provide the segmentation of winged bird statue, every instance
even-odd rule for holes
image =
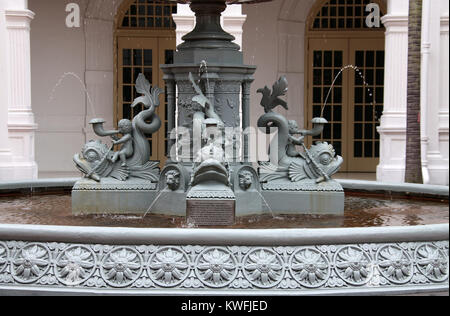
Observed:
[[[272,91],[266,86],[262,89],[258,89],[257,92],[263,95],[262,101],[261,99],[261,104],[264,108],[266,113],[272,112],[273,109],[280,105],[288,110],[287,102],[278,97],[283,96],[288,92],[288,82],[286,77],[282,76],[273,86]]]

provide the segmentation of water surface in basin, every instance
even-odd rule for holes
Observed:
[[[345,204],[345,216],[315,215],[295,215],[274,216],[269,215],[241,217],[237,219],[236,225],[227,228],[243,229],[241,228],[258,229],[287,228],[326,228],[349,227],[407,226],[449,223],[449,208],[448,201],[392,199],[375,197],[353,196],[347,196]],[[0,224],[19,224],[81,226],[120,227],[134,227],[141,228],[145,227],[160,228],[186,228],[191,227],[182,217],[162,216],[151,214],[144,218],[140,215],[102,215],[74,216],[71,212],[71,194],[53,194],[16,197],[0,197]]]

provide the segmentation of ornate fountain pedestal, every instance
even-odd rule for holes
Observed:
[[[257,171],[257,161],[251,161],[249,149],[250,105],[251,84],[254,80],[255,66],[244,65],[240,47],[233,43],[234,37],[223,30],[220,23],[220,17],[227,4],[255,2],[243,0],[182,0],[195,12],[197,21],[195,29],[184,37],[174,56],[174,64],[160,66],[164,74],[167,103],[167,130],[171,133],[167,151],[169,155],[166,165],[160,172],[157,162],[147,161],[150,154],[146,137],[160,129],[161,122],[155,111],[160,103],[161,89],[151,86],[142,74],[136,81],[136,92],[141,95],[131,105],[143,104],[145,109],[131,121],[121,120],[118,131],[103,131],[103,120],[97,119],[91,122],[97,135],[113,137],[111,148],[98,141],[90,141],[74,159],[77,166],[86,176],[73,187],[73,212],[77,214],[96,213],[159,214],[184,216],[195,225],[232,225],[236,216],[268,214],[342,214],[344,210],[344,193],[342,187],[330,178],[342,165],[342,158],[336,155],[332,146],[326,143],[318,143],[307,149],[304,142],[305,137],[320,135],[327,120],[315,117],[312,130],[299,130],[295,121],[291,121],[275,111],[278,106],[289,107],[281,98],[287,93],[288,82],[283,76],[270,89],[266,87],[257,91],[262,94],[261,104],[266,112],[258,121],[259,130],[266,131],[270,128],[277,128],[276,142],[270,145],[270,161],[260,163]]]

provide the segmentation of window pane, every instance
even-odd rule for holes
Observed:
[[[130,104],[124,104],[123,107],[123,118],[126,119],[132,119],[131,114],[131,109]]]
[[[172,50],[165,50],[165,64],[173,64],[174,62],[174,51]]]
[[[363,121],[363,107],[361,106],[355,106],[355,115],[354,119],[355,121],[359,121],[359,122]]]
[[[314,51],[314,67],[322,67],[322,51]]]
[[[367,105],[365,107],[365,121],[373,121],[374,118],[373,113],[373,106]]]
[[[342,125],[338,123],[334,123],[333,126],[333,139],[341,139],[342,137]]]
[[[364,66],[364,52],[362,51],[357,51],[356,54],[356,66],[361,68],[362,67]]]
[[[364,155],[366,158],[370,158],[373,157],[373,142],[364,142]]]
[[[338,87],[335,87],[333,90],[333,95],[334,93],[333,100],[334,104],[341,104],[342,102],[342,88]]]
[[[323,84],[325,85],[329,85],[331,86],[333,80],[332,77],[332,73],[331,69],[324,69],[323,74],[323,78],[324,76],[323,80],[324,80]]]
[[[367,51],[366,54],[366,67],[374,67],[375,63],[375,59],[374,61],[375,56],[374,51]]]
[[[315,69],[313,72],[313,81],[314,85],[322,85],[322,71],[319,69]]]
[[[364,138],[367,139],[373,139],[373,124],[367,123],[364,126]]]
[[[151,66],[153,65],[152,60],[153,55],[152,57],[152,55],[153,51],[148,49],[145,49],[144,52],[144,66]]]
[[[332,51],[325,51],[324,54],[324,67],[330,67],[334,66],[332,64]]]
[[[321,88],[314,88],[313,91],[313,102],[316,103],[322,103]]]
[[[132,75],[131,68],[129,68],[125,67],[124,69],[123,67],[123,83],[126,83],[131,84],[132,82]]]
[[[331,139],[331,126],[330,124],[326,124],[323,133],[323,138],[326,139]]]
[[[354,138],[357,139],[363,139],[363,131],[362,124],[358,123],[354,124]]]
[[[361,158],[362,156],[362,142],[358,141],[356,142],[354,142],[354,157],[357,158]]]
[[[383,51],[377,51],[376,54],[376,66],[379,67],[384,67],[385,57],[385,52]]]
[[[123,86],[123,101],[126,102],[131,102],[132,100],[132,91],[131,86]]]
[[[131,49],[124,49],[123,52],[123,65],[127,66],[131,65]]]
[[[142,65],[142,51],[141,49],[133,50],[133,62],[136,67],[136,65],[138,66]]]
[[[338,106],[334,105],[333,108],[333,121],[337,122],[342,121],[342,106]]]

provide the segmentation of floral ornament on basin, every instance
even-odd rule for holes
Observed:
[[[373,269],[370,258],[366,252],[358,247],[354,246],[347,246],[342,248],[336,253],[335,258],[336,271],[339,276],[346,282],[352,285],[364,285],[370,280],[372,275]]]
[[[196,273],[199,279],[206,285],[215,288],[225,287],[234,280],[238,272],[235,258],[228,250],[221,248],[210,248],[203,251],[198,257],[196,264]]]
[[[171,248],[163,248],[151,256],[149,261],[148,274],[152,280],[157,284],[164,287],[172,287],[181,284],[189,274],[189,260],[186,254],[179,249]]]
[[[409,282],[413,276],[413,265],[409,255],[403,250],[399,247],[394,245],[386,245],[379,249],[376,256],[380,272],[386,279],[396,284],[403,284]]]
[[[244,275],[254,285],[261,288],[270,288],[276,286],[283,279],[285,270],[282,259],[274,252],[268,249],[255,249],[246,256],[244,260]]]
[[[82,246],[72,246],[63,251],[58,257],[56,261],[55,274],[58,280],[64,284],[71,286],[78,285],[89,279],[95,271],[96,261],[96,257],[93,251],[86,247]]]
[[[8,251],[7,246],[2,243],[0,243],[0,274],[5,269],[7,265]]]
[[[142,272],[142,256],[135,250],[128,247],[121,247],[113,250],[105,256],[101,265],[101,274],[106,283],[114,287],[127,287],[137,280]]]
[[[449,263],[448,258],[440,249],[433,245],[429,244],[423,244],[416,249],[415,255],[417,266],[421,273],[425,275],[429,280],[436,282],[441,282],[445,281],[448,277]]]
[[[11,269],[12,274],[15,280],[21,283],[30,283],[34,282],[43,276],[47,271],[50,267],[50,254],[49,250],[45,246],[38,244],[29,244],[18,251],[15,257],[12,262]]]
[[[290,267],[292,276],[303,286],[310,288],[316,288],[325,284],[330,276],[331,271],[328,259],[319,251],[313,248],[302,248],[292,255]]]

